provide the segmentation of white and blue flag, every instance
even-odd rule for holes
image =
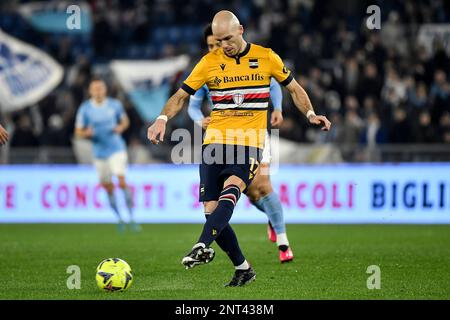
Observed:
[[[49,94],[61,81],[63,77],[63,68],[54,59],[44,52],[34,47],[11,36],[0,30],[0,107],[5,112],[18,110],[34,104]]]
[[[170,85],[172,78],[180,71],[186,69],[189,63],[189,56],[183,55],[177,57],[158,60],[142,60],[138,61],[128,60],[113,60],[110,66],[115,76],[144,120],[147,121],[153,121],[160,113],[165,103],[169,97]]]

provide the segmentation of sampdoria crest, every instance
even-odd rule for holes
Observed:
[[[233,99],[233,100],[235,104],[239,106],[240,104],[241,106],[244,100],[244,95],[241,93],[236,93],[232,95]]]

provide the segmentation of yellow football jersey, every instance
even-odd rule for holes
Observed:
[[[257,45],[248,43],[245,50],[237,56],[231,57],[224,54],[222,47],[205,55],[195,67],[181,88],[191,95],[205,84],[207,85],[213,106],[211,114],[211,121],[207,128],[203,144],[219,143],[264,148],[265,134],[267,127],[267,114],[270,95],[270,82],[272,77],[285,86],[289,84],[293,78],[290,71],[285,67],[280,57],[270,49]]]

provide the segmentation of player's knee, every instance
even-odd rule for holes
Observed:
[[[242,179],[236,176],[231,176],[227,178],[224,183],[224,188],[230,185],[234,185],[238,187],[239,187],[241,192],[246,188],[246,185]]]
[[[112,193],[114,191],[114,187],[113,183],[109,182],[104,182],[103,181],[102,186],[108,193]]]
[[[203,202],[204,209],[204,213],[206,214],[210,214],[216,209],[218,202],[216,201],[205,201],[207,202]]]
[[[253,203],[257,202],[261,197],[258,187],[253,183],[248,187],[246,194],[250,201]]]
[[[123,176],[119,176],[118,179],[119,183],[119,187],[122,189],[125,189],[127,187],[125,177]]]
[[[273,188],[269,179],[263,179],[258,185],[258,189],[260,197],[264,197],[268,195],[273,192]]]

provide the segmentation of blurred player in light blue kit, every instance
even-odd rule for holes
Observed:
[[[278,196],[273,190],[269,175],[271,158],[269,136],[266,132],[266,140],[259,171],[250,185],[246,194],[253,205],[266,214],[269,220],[267,233],[270,241],[276,242],[279,250],[279,258],[281,263],[292,261],[294,257],[288,241],[282,206]],[[212,102],[209,93],[208,87],[204,85],[191,96],[189,102],[188,113],[192,120],[205,129],[209,125],[210,117],[205,117],[201,109],[204,99],[207,98],[212,107]],[[278,126],[283,122],[282,111],[282,91],[280,86],[276,80],[272,78],[270,84],[270,97],[274,110],[271,116],[271,126]],[[213,35],[211,25],[208,25],[204,31],[204,39],[210,52],[220,48],[221,44],[217,41]]]
[[[118,178],[119,186],[124,192],[126,203],[130,217],[130,226],[133,231],[140,231],[140,226],[134,222],[133,215],[133,202],[130,188],[127,186],[125,177],[128,160],[126,144],[121,135],[129,126],[129,120],[120,101],[107,96],[107,90],[105,82],[97,77],[90,81],[89,90],[90,99],[83,102],[78,110],[76,118],[75,131],[76,137],[90,139],[93,144],[94,160],[93,162],[98,174],[100,182],[107,192],[110,206],[118,218],[118,228],[121,233],[125,230],[125,223],[119,212],[114,192],[113,175]]]

